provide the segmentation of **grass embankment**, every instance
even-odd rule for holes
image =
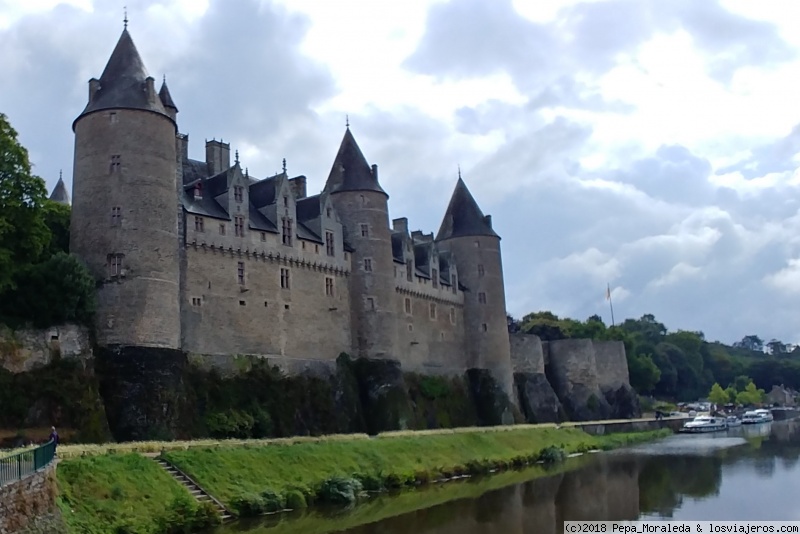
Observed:
[[[219,449],[195,449],[166,452],[166,457],[241,516],[284,508],[296,508],[319,501],[344,502],[361,489],[370,490],[392,489],[423,484],[444,478],[467,474],[474,475],[487,473],[492,470],[526,466],[542,460],[558,460],[558,453],[568,454],[596,449],[609,449],[666,435],[662,431],[600,436],[591,436],[579,429],[534,428],[461,432],[448,431],[424,435],[395,435],[368,440],[303,443],[287,447],[278,446]]]
[[[503,427],[492,429],[463,429],[417,433],[394,433],[368,439],[361,435],[236,442],[208,442],[196,447],[189,443],[112,444],[102,447],[58,448],[62,459],[57,471],[61,491],[60,506],[71,532],[97,534],[105,532],[155,534],[190,531],[185,526],[198,526],[210,521],[208,510],[199,508],[184,489],[152,460],[130,450],[145,452],[166,449],[165,455],[213,495],[242,515],[252,515],[262,511],[280,508],[298,508],[321,501],[344,502],[362,489],[373,490],[407,487],[461,474],[483,474],[490,470],[527,465],[549,455],[557,448],[568,454],[595,449],[609,449],[664,436],[665,432],[649,432],[593,437],[577,429]],[[397,502],[389,499],[368,515],[391,516]]]
[[[218,522],[213,509],[199,506],[186,490],[152,460],[137,454],[111,455],[62,461],[58,464],[57,471],[60,492],[59,505],[70,532],[85,534],[105,534],[111,532],[118,534],[168,534],[174,532],[189,532],[188,528],[198,528]]]

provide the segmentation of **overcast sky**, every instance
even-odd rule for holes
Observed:
[[[228,140],[252,175],[261,177],[278,171],[285,156],[290,174],[306,174],[312,193],[322,188],[344,130],[345,117],[368,160],[379,165],[381,183],[390,195],[391,217],[407,216],[412,230],[437,231],[460,166],[465,181],[501,236],[509,312],[516,316],[543,309],[582,320],[595,313],[610,321],[605,285],[611,284],[616,320],[652,313],[671,329],[703,330],[708,338],[732,342],[748,334],[800,343],[800,31],[800,3],[795,0],[447,0],[274,0],[127,0],[129,29],[152,77],[165,75],[178,108],[180,131],[190,135],[190,157],[202,159],[206,137]],[[73,139],[71,123],[85,105],[89,78],[100,75],[122,29],[122,1],[0,0],[0,111],[9,116],[39,173],[53,187],[60,169],[71,187]]]

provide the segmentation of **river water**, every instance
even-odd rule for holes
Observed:
[[[800,491],[800,420],[746,426],[711,435],[674,435],[658,442],[606,453],[587,454],[550,469],[536,468],[499,474],[484,479],[435,485],[426,489],[376,497],[351,510],[319,511],[277,516],[250,523],[240,522],[219,529],[214,533],[281,534],[325,534],[335,532],[350,534],[561,534],[564,520],[623,520],[646,519],[699,520],[800,520],[800,508],[795,500]]]

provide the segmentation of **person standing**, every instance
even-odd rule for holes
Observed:
[[[51,432],[49,438],[49,440],[54,442],[54,448],[58,448],[57,447],[59,443],[59,437],[57,432],[54,426],[52,427],[51,428]]]

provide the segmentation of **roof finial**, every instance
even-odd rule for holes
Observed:
[[[287,173],[287,169],[286,158],[283,158],[282,165],[283,173],[285,174]]]
[[[346,115],[346,128],[349,129],[349,115]]]
[[[249,178],[249,168],[246,167],[245,172],[245,177],[248,178]]]
[[[461,173],[460,164],[458,164],[458,178],[461,179],[462,177],[461,178]]]
[[[235,152],[235,163],[238,164],[239,164],[239,153],[238,148]]]
[[[128,22],[127,11],[127,6],[124,6],[124,29],[127,29]]]
[[[62,169],[60,169],[59,172],[59,180],[62,180]]]
[[[163,74],[162,83],[165,84],[166,84],[166,76],[167,75]]]

